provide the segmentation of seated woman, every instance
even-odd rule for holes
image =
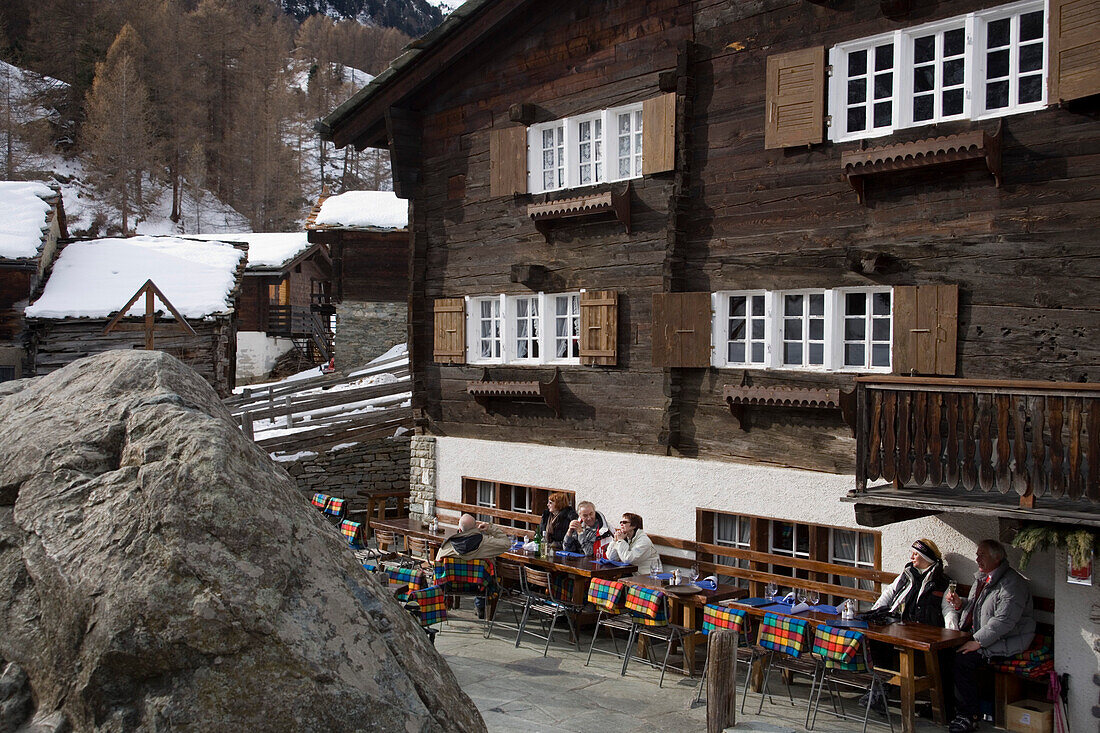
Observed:
[[[910,559],[893,583],[885,587],[872,609],[885,608],[905,621],[918,622],[941,627],[945,626],[942,606],[942,595],[948,584],[940,551],[932,540],[923,538],[915,541],[911,549]]]
[[[576,511],[569,503],[569,496],[563,492],[555,492],[549,495],[547,503],[547,509],[543,514],[541,520],[541,528],[544,539],[555,549],[561,549],[570,526],[570,522],[578,518]]]
[[[648,573],[652,571],[653,567],[659,560],[659,553],[648,536],[642,531],[643,521],[639,515],[631,513],[623,513],[619,528],[614,532],[614,540],[610,545],[607,551],[607,559],[633,564],[643,573]]]

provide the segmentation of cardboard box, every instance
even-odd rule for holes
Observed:
[[[1019,733],[1051,733],[1053,725],[1053,706],[1050,702],[1030,700],[1022,700],[1007,705],[1005,711],[1006,719],[1005,724],[1007,730]]]

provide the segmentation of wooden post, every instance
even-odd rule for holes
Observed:
[[[286,427],[289,428],[293,426],[293,416],[292,403],[291,405],[292,398],[288,394],[284,399],[286,418]]]
[[[145,350],[154,350],[154,311],[155,307],[154,298],[154,292],[152,288],[146,288],[146,309],[144,325],[145,327]]]
[[[737,698],[737,657],[738,633],[729,629],[720,629],[711,633],[708,638],[709,665],[706,682],[707,690],[707,733],[719,733],[736,724]]]
[[[244,433],[250,440],[254,440],[253,421],[250,412],[246,411],[241,414],[241,419],[242,429]]]

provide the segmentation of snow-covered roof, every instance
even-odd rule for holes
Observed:
[[[75,242],[67,245],[58,258],[41,297],[24,311],[28,318],[106,318],[122,307],[147,280],[151,280],[185,318],[196,319],[232,311],[233,292],[237,284],[237,269],[246,253],[226,242],[188,240],[177,237],[140,236]],[[126,313],[131,316],[144,316],[145,304],[143,297]]]
[[[306,231],[285,233],[234,233],[186,235],[190,239],[197,239],[207,241],[243,242],[248,244],[248,269],[263,268],[279,268],[298,256],[312,245],[308,240]]]
[[[53,205],[48,201],[57,197],[58,193],[44,183],[29,181],[0,181],[0,258],[14,259],[36,257],[44,240],[44,233],[48,228]]]
[[[405,229],[408,224],[408,202],[399,198],[391,191],[349,191],[344,193],[326,198],[321,204],[318,212],[312,224],[313,228],[338,228]]]

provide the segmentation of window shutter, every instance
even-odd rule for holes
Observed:
[[[1095,0],[1050,0],[1048,36],[1050,48],[1049,57],[1048,99],[1052,102],[1071,100],[1100,92],[1100,3]]]
[[[466,364],[465,311],[465,302],[463,298],[448,298],[434,300],[434,339],[433,358],[434,362],[444,364]]]
[[[686,293],[658,293],[653,295],[652,352],[652,362],[654,366],[669,367],[709,367],[711,363],[711,327],[712,321],[711,294],[707,292],[690,292]]]
[[[894,287],[894,334],[892,360],[894,373],[951,376],[956,374],[956,358],[958,311],[958,285],[925,285]]]
[[[823,45],[798,51],[769,56],[766,65],[766,101],[765,148],[770,149],[821,143],[824,138],[824,113],[826,98],[825,67],[825,50]]]
[[[643,101],[643,119],[642,126],[643,148],[643,175],[675,170],[676,98],[674,92]]]
[[[617,291],[585,291],[580,294],[580,315],[579,353],[582,364],[595,365],[615,365],[617,356]]]
[[[527,127],[518,126],[491,130],[490,136],[490,195],[495,197],[527,192]]]

